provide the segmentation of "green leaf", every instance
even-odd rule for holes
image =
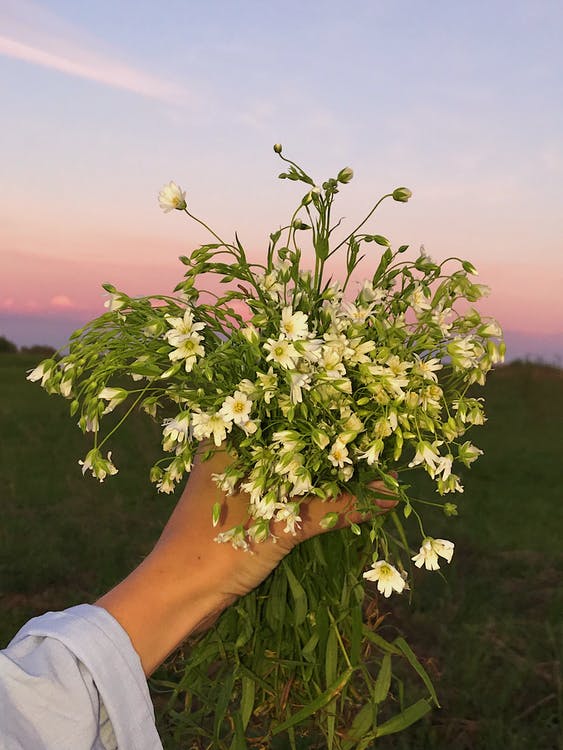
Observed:
[[[243,729],[246,729],[254,707],[256,685],[254,680],[246,675],[241,678],[241,699],[240,712]]]
[[[312,662],[316,661],[315,650],[319,640],[319,637],[317,633],[314,633],[303,647],[301,652],[303,656],[307,661]]]
[[[436,707],[441,707],[433,684],[428,674],[406,641],[403,637],[399,637],[394,640],[394,643],[406,658],[421,678],[429,692]]]
[[[384,701],[388,694],[391,682],[392,671],[391,664],[391,653],[386,653],[383,658],[379,672],[373,688],[373,701],[376,703],[380,703]]]
[[[217,700],[214,719],[214,729],[213,731],[215,740],[219,740],[220,732],[227,708],[231,698],[234,679],[234,674],[231,670],[224,679],[223,686],[218,695]]]
[[[387,641],[382,637],[376,633],[372,631],[366,626],[364,626],[363,631],[364,637],[365,637],[384,651],[388,653],[399,655],[403,653],[394,644]]]
[[[364,705],[356,715],[349,730],[346,735],[346,739],[343,745],[344,750],[351,750],[359,741],[363,740],[366,734],[372,730],[374,719],[376,709],[372,703],[369,703]]]
[[[306,617],[308,609],[307,599],[305,591],[297,579],[286,560],[283,561],[284,568],[294,602],[294,621],[295,625],[299,625],[303,623]]]
[[[399,732],[405,729],[420,719],[431,710],[431,703],[426,699],[421,699],[407,708],[403,711],[378,727],[376,731],[376,737],[379,737]]]

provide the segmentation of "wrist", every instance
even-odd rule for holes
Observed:
[[[122,582],[96,602],[97,606],[104,607],[124,628],[140,658],[145,674],[151,674],[176,647],[192,633],[207,628],[234,599],[221,592],[222,571],[207,564],[195,550],[192,556],[184,554],[180,557],[171,550],[158,547]]]

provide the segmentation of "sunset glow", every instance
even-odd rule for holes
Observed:
[[[563,10],[551,2],[389,5],[364,1],[347,9],[337,2],[284,5],[288,23],[282,32],[276,9],[254,1],[235,6],[218,0],[203,4],[168,3],[166,15],[149,2],[77,4],[69,0],[0,2],[0,81],[4,113],[0,127],[3,145],[0,251],[0,332],[19,343],[63,343],[70,327],[104,311],[102,283],[108,281],[132,295],[170,291],[183,273],[177,258],[208,239],[203,229],[178,213],[164,214],[158,206],[157,192],[172,179],[186,190],[189,209],[229,240],[237,230],[251,257],[261,258],[269,233],[287,220],[302,194],[295,184],[275,179],[281,170],[271,145],[277,142],[321,182],[348,164],[355,169],[355,179],[341,190],[340,212],[344,232],[361,219],[380,195],[402,184],[414,191],[409,205],[386,204],[370,226],[397,244],[408,243],[416,255],[421,244],[436,261],[451,255],[470,258],[493,293],[479,309],[498,318],[510,335],[537,342],[536,355],[552,358],[563,355],[563,104],[559,93],[563,62],[559,41],[563,27]],[[363,261],[366,277],[376,259]]]

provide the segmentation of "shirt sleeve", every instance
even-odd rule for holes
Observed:
[[[91,605],[81,605],[59,612],[51,612],[31,620],[20,630],[5,650],[0,651],[0,750],[162,750],[162,745],[155,727],[153,707],[140,661],[127,634],[115,619],[103,608]]]

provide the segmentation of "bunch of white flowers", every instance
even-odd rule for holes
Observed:
[[[228,495],[239,489],[248,494],[248,522],[215,537],[244,549],[271,536],[270,521],[284,522],[284,533],[295,534],[301,522],[300,505],[315,495],[328,503],[322,526],[329,529],[338,522],[329,501],[346,491],[358,497],[358,510],[366,514],[375,507],[376,492],[367,488],[369,481],[379,478],[400,502],[393,519],[403,535],[400,517],[414,516],[421,535],[420,550],[410,556],[416,567],[438,570],[438,557],[451,561],[454,543],[425,534],[420,502],[408,495],[404,477],[419,466],[434,480],[438,496],[464,491],[456,466],[469,466],[482,452],[462,437],[471,426],[484,423],[483,400],[466,395],[471,384],[484,385],[486,373],[504,357],[500,326],[468,306],[488,291],[470,278],[477,273],[471,262],[450,259],[437,264],[423,250],[414,261],[404,260],[406,245],[393,250],[386,237],[361,231],[377,207],[387,197],[404,204],[412,194],[401,187],[382,197],[361,223],[338,242],[333,238],[340,222],[331,223],[331,207],[340,188],[354,177],[348,166],[319,186],[276,145],[275,150],[290,168],[279,177],[306,184],[307,189],[289,223],[271,235],[264,263],[250,263],[238,238],[230,244],[211,231],[214,240],[180,259],[187,269],[173,296],[131,297],[107,284],[109,311],[74,335],[67,356],[44,361],[28,375],[51,393],[59,393],[71,401],[71,414],[78,414],[81,429],[94,432],[95,445],[81,466],[101,480],[117,471],[108,452],[106,459],[100,451],[116,427],[100,440],[100,421],[118,407],[128,402],[127,416],[136,405],[161,422],[163,456],[149,472],[160,492],[171,493],[189,470],[199,446],[204,446],[204,460],[218,450],[229,452],[233,462],[214,481]],[[386,597],[407,587],[409,562],[404,541],[397,545],[387,532],[380,513],[362,527],[352,525],[353,532],[370,545],[371,568],[362,574]],[[189,212],[184,192],[172,181],[158,195],[163,211],[179,210],[206,226]],[[346,276],[340,283],[323,279],[324,263],[339,250],[346,254]],[[213,300],[196,286],[202,274],[216,274],[228,289]],[[372,258],[368,276],[352,294],[351,282],[363,245]],[[314,253],[314,270],[302,268],[302,238],[308,239]],[[456,515],[454,503],[424,503],[441,507],[447,515]],[[215,506],[210,524],[219,518],[221,506]]]

